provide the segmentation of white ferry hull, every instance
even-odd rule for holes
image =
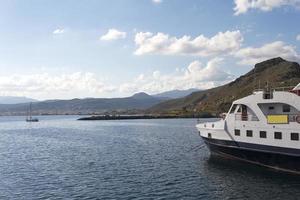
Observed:
[[[260,145],[248,143],[244,143],[231,141],[221,140],[202,137],[204,141],[210,150],[212,155],[215,154],[228,158],[235,159],[265,167],[290,173],[295,173],[300,175],[300,150],[294,149],[275,147],[264,145]]]
[[[200,121],[196,126],[201,136],[214,155],[216,153],[222,156],[228,157],[271,168],[288,172],[300,174],[300,85],[291,91],[277,91],[269,89],[262,91],[258,91],[246,97],[234,101],[226,116],[222,119],[214,121]]]

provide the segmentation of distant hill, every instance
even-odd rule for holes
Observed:
[[[137,112],[148,108],[165,100],[164,98],[154,97],[149,95],[145,93],[138,93],[130,97],[120,98],[89,98],[83,99],[61,100],[50,100],[32,103],[32,108],[33,114],[104,114],[107,112],[126,112],[124,113],[133,112]],[[0,115],[26,115],[30,103],[22,103],[20,104],[0,104]]]
[[[216,113],[227,112],[232,102],[235,100],[248,95],[252,93],[255,88],[258,88],[258,84],[260,81],[262,88],[267,81],[270,87],[295,86],[300,82],[300,67],[298,63],[294,62],[289,62],[279,57],[256,64],[254,68],[246,74],[238,78],[234,81],[222,86],[203,91],[195,92],[183,98],[169,100],[154,106],[148,110],[151,113],[177,113],[194,112],[198,113],[203,112]]]
[[[37,100],[30,98],[25,97],[11,96],[0,96],[0,104],[15,104],[24,103],[33,102],[37,102]]]
[[[190,88],[192,89],[182,90],[174,90],[168,91],[161,93],[153,95],[151,96],[158,97],[162,97],[172,99],[184,97],[191,94],[191,93],[200,91],[201,90],[194,88]]]

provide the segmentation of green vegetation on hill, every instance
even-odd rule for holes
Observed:
[[[202,113],[206,112],[215,114],[225,112],[227,112],[233,101],[240,98],[251,94],[253,90],[259,88],[259,82],[262,89],[267,82],[269,87],[273,88],[297,85],[300,81],[300,67],[298,63],[287,61],[281,58],[275,58],[256,64],[254,68],[248,73],[225,85],[207,90],[193,93],[187,96],[182,98],[169,100],[158,104],[149,109],[148,112],[153,113],[176,113],[179,115],[182,113]]]

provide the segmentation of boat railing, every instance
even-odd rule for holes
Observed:
[[[280,87],[272,88],[273,91],[290,91],[296,86],[283,86],[285,87]]]
[[[286,86],[282,87],[278,87],[270,88],[261,89],[263,88],[258,89],[254,89],[254,92],[258,92],[267,91],[271,92],[271,91],[275,92],[273,91],[289,91],[294,90],[292,89],[296,86]]]
[[[235,120],[238,121],[259,121],[258,117],[256,115],[246,114],[235,114]]]
[[[300,96],[300,90],[298,89],[294,89],[295,86],[286,86],[284,87],[269,88],[261,89],[256,89],[252,92],[254,93],[261,92],[263,92],[266,96],[267,94],[266,99],[272,98],[273,92],[277,91],[278,92],[290,92],[295,94],[299,96]]]
[[[221,118],[214,118],[210,119],[201,119],[203,120],[199,119],[197,120],[199,127],[203,128],[212,129],[224,129],[225,124],[225,120]]]

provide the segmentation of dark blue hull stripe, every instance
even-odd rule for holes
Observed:
[[[288,155],[298,157],[300,157],[300,149],[297,149],[280,147],[265,145],[249,143],[234,141],[221,140],[208,138],[202,137],[204,141],[209,141],[207,142],[213,143],[217,145],[225,146],[235,148],[239,148],[247,150],[263,152],[278,154]]]
[[[300,173],[300,155],[293,152],[293,154],[281,153],[275,152],[273,148],[269,149],[270,146],[260,145],[256,145],[254,149],[253,144],[245,143],[249,145],[245,145],[244,143],[239,143],[240,147],[236,146],[235,142],[220,140],[205,138],[203,136],[203,139],[209,148],[212,153],[216,153],[220,155],[234,158],[238,159],[263,166],[294,173]],[[256,146],[264,146],[258,148]],[[279,151],[282,152],[283,150]],[[262,150],[259,149],[264,149]]]

